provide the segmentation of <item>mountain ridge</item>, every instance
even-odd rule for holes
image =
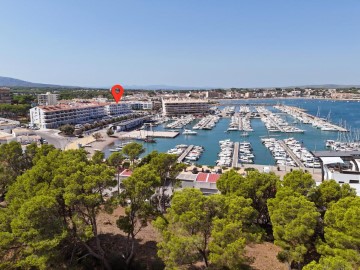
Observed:
[[[134,89],[157,90],[201,90],[218,89],[241,88],[255,89],[264,88],[331,88],[348,88],[355,87],[359,88],[360,86],[355,84],[353,85],[329,84],[309,84],[307,85],[296,86],[276,87],[221,87],[198,87],[180,86],[158,85],[149,85],[145,86],[133,85],[124,85],[124,89]],[[53,84],[37,83],[27,81],[13,78],[0,76],[0,87],[22,87],[55,88],[95,88],[99,89],[100,88],[106,89],[111,87],[91,87],[73,86],[57,85]]]

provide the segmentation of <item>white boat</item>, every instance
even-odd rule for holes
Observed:
[[[197,132],[192,130],[185,129],[183,133],[181,134],[186,135],[197,135]]]

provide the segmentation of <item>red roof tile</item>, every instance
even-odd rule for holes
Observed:
[[[212,183],[216,183],[217,181],[220,177],[220,175],[218,174],[210,174],[208,178],[208,182]]]
[[[132,172],[131,170],[126,169],[120,173],[120,176],[131,176]]]
[[[201,182],[206,182],[208,175],[207,173],[199,173],[196,179],[196,181]]]

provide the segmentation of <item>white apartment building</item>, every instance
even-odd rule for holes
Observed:
[[[131,113],[130,105],[126,103],[78,103],[74,103],[53,105],[49,106],[38,106],[30,109],[30,125],[49,129],[59,127],[66,124],[81,124],[90,123],[108,116],[116,116]]]
[[[153,108],[153,102],[151,101],[134,101],[130,102],[132,109],[137,110],[152,110]]]
[[[58,94],[53,94],[49,92],[45,93],[47,94],[41,94],[37,95],[38,103],[38,105],[42,106],[55,105],[57,104],[58,96]]]
[[[162,103],[163,115],[168,116],[180,115],[189,114],[201,114],[208,113],[210,109],[210,105],[208,101],[209,100],[197,99],[170,99],[168,100],[162,99]]]

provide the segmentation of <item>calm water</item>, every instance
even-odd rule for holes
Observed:
[[[270,165],[275,163],[269,151],[261,144],[261,138],[268,136],[268,132],[260,119],[252,119],[251,122],[254,132],[249,132],[249,136],[244,138],[240,136],[240,131],[225,132],[229,126],[230,118],[222,118],[212,130],[197,130],[197,135],[180,135],[173,139],[164,139],[156,138],[157,143],[143,143],[146,149],[146,154],[154,150],[165,152],[176,145],[181,144],[190,144],[203,146],[205,150],[203,154],[197,162],[198,164],[207,165],[215,165],[215,161],[218,159],[217,155],[220,150],[218,140],[230,139],[233,141],[247,141],[251,142],[255,156],[255,164]],[[306,100],[292,99],[282,100],[269,99],[267,100],[239,100],[223,101],[223,106],[232,105],[236,106],[236,111],[239,111],[239,104],[258,103],[263,103],[274,104],[278,102],[288,105],[300,107],[307,110],[308,113],[315,115],[320,111],[320,116],[326,118],[330,111],[330,118],[333,123],[337,123],[346,121],[346,125],[352,129],[360,129],[360,103],[356,102],[319,100]],[[325,140],[338,138],[338,132],[327,132],[314,128],[310,125],[298,124],[293,124],[305,130],[305,134],[293,134],[271,133],[278,139],[293,137],[302,142],[304,146],[311,150],[325,150]],[[291,125],[295,119],[288,115],[283,115],[284,119]],[[106,157],[110,154],[109,149],[114,147],[112,144],[104,150]],[[196,120],[184,128],[190,129],[199,120]],[[165,130],[163,125],[154,128],[154,130]],[[276,112],[270,105],[268,108]]]

